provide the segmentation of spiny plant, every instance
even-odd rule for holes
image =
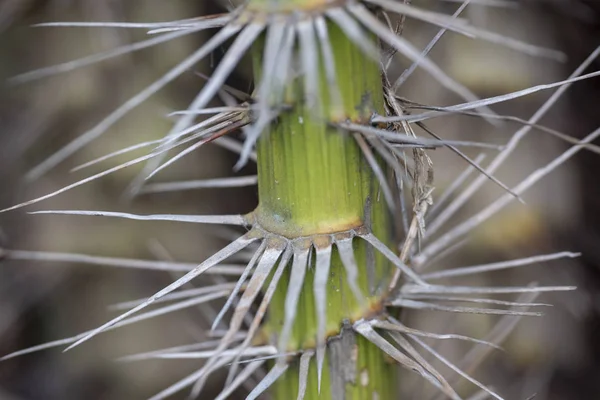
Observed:
[[[13,82],[25,82],[68,71],[209,29],[218,31],[197,50],[96,125],[33,169],[27,178],[38,178],[107,131],[120,118],[228,42],[228,51],[186,111],[175,112],[176,122],[164,138],[127,147],[80,166],[84,167],[143,148],[151,148],[147,154],[88,177],[49,194],[2,210],[8,211],[32,205],[128,167],[146,162],[143,171],[127,190],[131,198],[141,193],[258,184],[259,203],[255,210],[245,215],[140,215],[121,212],[78,210],[33,211],[42,214],[114,217],[146,221],[160,220],[239,226],[246,232],[198,265],[170,262],[11,250],[5,252],[8,259],[46,260],[184,272],[184,276],[146,299],[120,304],[125,313],[90,331],[9,354],[5,359],[57,346],[76,347],[103,332],[185,308],[227,299],[210,327],[215,340],[129,356],[127,360],[162,359],[204,359],[201,368],[152,397],[159,400],[191,387],[190,398],[199,398],[208,379],[219,369],[228,368],[227,381],[217,399],[225,399],[255,375],[260,379],[246,398],[254,399],[268,391],[275,399],[372,399],[421,398],[400,389],[393,362],[418,374],[449,399],[462,399],[450,381],[426,359],[431,355],[487,395],[502,400],[501,396],[470,375],[480,359],[501,342],[514,327],[515,317],[541,315],[528,309],[545,305],[533,301],[540,292],[574,290],[571,286],[540,286],[492,287],[459,285],[453,279],[577,255],[564,252],[427,273],[427,269],[456,243],[582,149],[599,152],[593,142],[600,134],[599,128],[581,141],[537,124],[572,83],[597,76],[600,72],[581,75],[600,52],[599,48],[568,79],[482,100],[448,75],[427,56],[446,30],[540,57],[560,60],[564,55],[478,28],[458,16],[471,1],[465,0],[452,17],[394,0],[248,0],[225,14],[154,23],[48,23],[43,26],[148,29],[150,39],[15,77]],[[256,162],[258,176],[153,184],[146,181],[183,157],[210,142],[239,153],[238,170],[249,162]],[[528,175],[511,189],[493,176],[532,128],[555,136],[573,145],[557,158]],[[491,342],[451,333],[432,333],[408,327],[403,319],[406,310],[503,315],[490,335]],[[503,147],[483,142],[446,140],[429,129],[426,121],[449,114],[474,115],[488,120],[491,130],[508,119],[523,125]],[[464,103],[443,107],[425,106],[400,97],[401,86],[418,67],[442,85],[464,99]],[[426,152],[436,148],[451,150],[471,167],[434,203],[434,165]],[[539,91],[558,89],[528,121],[497,114],[488,107]],[[393,21],[408,16],[442,28],[423,52],[402,37]],[[501,187],[505,194],[468,219],[448,227],[450,220],[488,180]],[[254,90],[248,94],[226,86],[225,81],[246,53],[251,54],[255,81]],[[469,341],[475,346],[460,365],[452,363],[424,339]],[[237,277],[237,281],[192,289],[181,288],[203,273]],[[495,155],[485,168],[462,152],[460,147],[478,147]],[[413,62],[397,79],[391,79],[388,71],[396,51]],[[474,169],[481,174],[449,200]],[[497,300],[497,294],[521,294],[515,301]],[[210,103],[219,93],[225,105],[211,108]],[[236,256],[245,260],[245,265],[224,264]],[[228,136],[241,131],[243,140]],[[172,149],[180,151],[167,160]]]

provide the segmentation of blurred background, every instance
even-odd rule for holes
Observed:
[[[485,277],[488,284],[542,283],[579,286],[579,291],[541,296],[538,300],[555,304],[542,319],[524,319],[504,344],[506,352],[495,352],[474,373],[508,399],[575,399],[600,399],[600,237],[600,156],[584,151],[525,195],[527,205],[515,204],[479,229],[469,243],[438,261],[436,268],[449,268],[569,250],[583,253],[579,259],[561,260]],[[24,182],[26,172],[89,128],[206,41],[206,34],[197,34],[88,67],[26,84],[0,86],[0,209],[47,193],[131,158],[117,158],[77,172],[69,172],[75,166],[121,148],[162,137],[171,127],[170,112],[185,108],[204,82],[196,72],[209,73],[225,50],[216,51],[206,62],[178,79],[128,115],[103,136],[35,182]],[[145,399],[199,367],[196,362],[162,360],[127,363],[114,362],[120,356],[203,340],[208,318],[206,309],[193,308],[105,334],[64,355],[58,347],[0,363],[0,400]],[[593,0],[498,0],[493,7],[470,5],[464,14],[476,25],[533,43],[562,50],[569,56],[565,63],[533,58],[485,43],[447,33],[431,55],[447,72],[483,98],[564,79],[600,44],[600,2]],[[117,315],[106,307],[119,302],[148,296],[174,279],[168,273],[41,262],[0,260],[0,355],[88,330]],[[60,63],[143,39],[146,31],[67,28],[32,28],[33,24],[52,21],[161,21],[183,19],[227,10],[218,1],[158,0],[0,0],[0,80],[37,68]],[[113,219],[31,215],[21,210],[0,215],[0,249],[70,252],[119,257],[198,262],[210,255],[231,234],[195,225],[123,221]],[[256,204],[255,188],[146,194],[128,204],[121,195],[140,169],[132,167],[42,203],[37,209],[83,209],[147,213],[210,214],[249,212]],[[576,84],[540,123],[580,139],[600,126],[600,79]],[[496,177],[511,186],[564,151],[566,143],[534,130]],[[236,156],[216,146],[206,146],[159,174],[157,181],[215,178],[231,175]],[[444,137],[504,143],[519,126],[513,123],[495,131],[486,123],[470,117],[451,116],[433,120],[428,127]],[[440,327],[482,338],[498,318],[419,315],[410,316],[412,327]],[[399,94],[418,103],[440,106],[462,102],[425,75],[416,71]],[[463,161],[449,152],[433,151],[438,196],[466,168]],[[493,107],[499,113],[528,119],[551,94],[542,93]],[[448,226],[475,213],[501,193],[495,186],[488,183]],[[423,49],[438,29],[407,19],[403,35]],[[251,86],[251,71],[243,65],[229,78],[229,85],[246,92]],[[461,3],[456,1],[413,0],[414,4],[452,14]],[[451,344],[440,347],[445,355],[461,358],[465,348]],[[399,55],[390,72],[395,77],[409,64]],[[219,388],[204,391],[205,398],[212,398]],[[599,60],[587,72],[600,69]],[[253,173],[250,166],[239,175]]]

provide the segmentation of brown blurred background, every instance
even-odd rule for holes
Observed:
[[[488,283],[576,284],[580,291],[543,296],[540,300],[556,304],[542,320],[525,320],[505,344],[507,352],[497,352],[475,373],[479,379],[494,386],[506,399],[525,399],[536,392],[539,400],[600,399],[600,221],[600,156],[584,151],[525,196],[528,206],[515,205],[480,229],[471,244],[443,260],[439,267],[453,267],[567,250],[584,252],[582,258],[526,268],[521,272],[490,275]],[[0,87],[0,208],[55,190],[89,174],[112,166],[115,160],[73,174],[68,171],[78,164],[138,142],[160,138],[172,125],[166,114],[186,107],[204,81],[191,71],[141,105],[103,136],[36,182],[27,184],[22,180],[26,172],[58,148],[86,130],[197,47],[207,37],[199,34],[61,75],[18,86]],[[103,335],[66,354],[55,348],[0,363],[0,400],[140,399],[150,396],[194,370],[199,364],[185,361],[113,362],[119,356],[202,340],[207,321],[203,310],[191,309]],[[570,57],[566,64],[532,58],[495,46],[447,34],[431,55],[452,76],[483,97],[563,79],[600,44],[600,2],[593,0],[526,0],[504,7],[469,6],[465,14],[476,25],[534,43],[560,49]],[[79,333],[103,323],[115,313],[106,308],[111,304],[150,295],[174,278],[166,273],[17,261],[0,263],[0,354]],[[0,5],[0,81],[32,69],[66,61],[145,38],[143,31],[69,28],[31,28],[32,24],[51,21],[158,21],[187,18],[222,11],[217,1],[162,0],[1,0]],[[122,221],[111,219],[31,215],[18,211],[0,215],[0,248],[74,252],[121,257],[166,258],[194,262],[204,259],[224,241],[195,225]],[[36,209],[92,209],[144,213],[229,213],[250,211],[256,201],[254,190],[231,189],[145,195],[128,204],[118,199],[140,168],[130,168],[45,202]],[[600,125],[600,79],[577,83],[541,123],[576,137],[583,137]],[[156,178],[160,181],[209,178],[230,175],[236,157],[212,145],[185,158]],[[566,147],[562,142],[533,131],[498,177],[508,184],[515,184],[536,167],[545,164]],[[504,142],[510,136],[491,131],[487,124],[468,117],[450,117],[432,121],[431,128],[442,136]],[[460,102],[418,71],[404,87],[401,96],[426,104],[445,105]],[[437,194],[466,166],[452,154],[435,152]],[[550,94],[544,93],[495,107],[498,112],[528,119]],[[480,337],[493,325],[494,318],[455,318],[455,330]],[[407,20],[405,35],[422,49],[438,29]],[[500,194],[496,188],[488,184],[458,216],[466,218]],[[240,68],[227,83],[247,91],[250,78],[247,68]],[[453,13],[459,3],[416,0],[412,3]],[[196,70],[208,73],[222,54],[221,49]],[[422,314],[412,317],[414,325],[437,327]],[[458,357],[463,348],[445,346],[441,351]],[[396,73],[408,64],[399,56]],[[506,127],[506,134],[517,129],[517,124]],[[215,392],[208,391],[203,394],[211,399]],[[599,61],[589,71],[600,67]]]

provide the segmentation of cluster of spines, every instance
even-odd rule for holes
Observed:
[[[379,20],[373,11],[397,13],[442,26],[441,35],[448,29],[539,56],[561,58],[561,54],[478,29],[457,18],[434,13],[389,0],[347,1],[296,12],[241,7],[227,15],[153,24],[97,24],[101,26],[148,29],[156,37],[112,51],[17,77],[14,81],[24,81],[66,71],[206,29],[220,27],[220,31],[193,54],[102,121],[32,171],[30,177],[38,177],[108,129],[117,120],[230,39],[235,38],[219,66],[187,110],[177,114],[177,123],[164,139],[122,149],[94,162],[144,147],[154,147],[151,153],[97,174],[48,195],[3,210],[10,210],[33,204],[129,166],[150,160],[143,174],[131,188],[134,194],[169,190],[250,185],[256,183],[256,177],[228,178],[206,181],[148,185],[144,181],[204,144],[215,142],[240,153],[238,167],[257,156],[252,151],[261,133],[282,110],[274,106],[281,102],[284,87],[293,77],[291,71],[292,55],[298,42],[303,68],[307,104],[318,101],[321,94],[318,60],[322,58],[333,112],[342,108],[334,70],[328,61],[332,59],[331,46],[327,44],[327,21],[337,25],[365,54],[378,58],[379,52],[369,35],[374,35],[413,61],[413,65],[424,69],[445,86],[469,102],[449,107],[431,107],[419,114],[405,112],[411,105],[393,95],[406,76],[387,88],[388,115],[373,115],[366,124],[342,120],[333,123],[341,132],[353,134],[377,178],[390,209],[397,203],[385,175],[379,170],[375,155],[397,172],[409,169],[397,160],[398,148],[449,148],[456,152],[459,146],[494,148],[488,144],[418,137],[410,126],[450,113],[468,113],[472,110],[492,122],[510,118],[494,114],[488,106],[546,89],[559,88],[531,119],[501,149],[487,169],[478,165],[480,161],[467,159],[481,174],[431,221],[419,203],[429,204],[430,190],[421,191],[419,198],[413,198],[415,215],[403,217],[413,221],[399,257],[364,226],[330,234],[291,239],[263,228],[254,214],[221,216],[143,215],[96,211],[43,211],[38,213],[91,215],[146,220],[161,220],[245,226],[249,231],[171,284],[146,300],[119,306],[132,308],[101,327],[80,335],[11,354],[5,358],[48,347],[70,344],[69,349],[105,330],[220,298],[229,298],[213,327],[213,333],[220,338],[209,351],[189,352],[207,345],[170,349],[130,358],[208,358],[203,368],[155,397],[162,398],[191,384],[196,395],[212,371],[231,364],[228,384],[218,399],[227,397],[270,357],[278,360],[248,397],[255,398],[286,372],[291,356],[300,356],[301,392],[306,383],[311,358],[315,355],[320,380],[326,348],[324,285],[334,246],[340,255],[353,294],[361,302],[365,298],[355,281],[357,271],[352,240],[363,240],[387,258],[402,274],[407,282],[395,282],[386,292],[383,310],[375,315],[349,322],[350,329],[370,341],[395,360],[422,375],[451,398],[460,398],[446,379],[416,352],[409,339],[497,399],[501,397],[463,372],[418,338],[478,340],[457,335],[429,333],[408,328],[384,310],[396,308],[520,316],[540,315],[526,309],[543,305],[529,301],[512,302],[467,296],[506,293],[531,293],[574,289],[570,287],[476,287],[432,284],[434,280],[521,266],[545,260],[577,256],[567,252],[507,262],[425,274],[424,270],[435,256],[445,250],[580,150],[599,151],[591,142],[600,134],[598,129],[579,142],[562,133],[540,128],[574,145],[561,156],[526,177],[520,184],[510,189],[492,175],[533,127],[572,83],[597,76],[599,71],[580,76],[600,50],[596,52],[567,80],[482,100],[449,77],[427,57],[430,46],[422,53]],[[294,318],[298,293],[291,286],[287,293],[285,326],[276,346],[252,343],[285,267],[298,279],[302,279],[314,252],[315,264],[314,294],[319,327],[315,347],[291,354],[287,352],[287,336]],[[266,30],[263,70],[265,77],[256,85],[255,100],[213,109],[205,108],[246,52]],[[7,259],[43,259],[153,269],[188,270],[191,265],[140,260],[127,260],[69,254],[52,254],[7,250]],[[434,240],[428,241],[489,178],[507,190],[506,194],[479,213]],[[239,282],[186,291],[174,291],[202,273],[240,274]],[[246,267],[221,264],[233,255],[257,244]],[[453,306],[443,302],[469,302],[504,306],[508,309]],[[217,328],[226,311],[233,306],[233,315],[226,331]],[[244,128],[245,142],[228,141],[226,134]],[[173,304],[132,316],[153,303],[176,300]],[[250,309],[261,290],[265,291],[257,311],[249,320]],[[185,150],[161,164],[168,151],[189,144]],[[216,115],[194,125],[197,116],[211,113]],[[426,241],[420,251],[415,252],[414,239]],[[46,24],[50,25],[91,26],[95,24]]]

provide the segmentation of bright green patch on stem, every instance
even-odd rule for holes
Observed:
[[[270,231],[289,237],[297,237],[323,233],[339,232],[362,225],[366,199],[373,194],[373,175],[352,135],[330,126],[327,119],[334,113],[329,104],[329,92],[323,77],[320,117],[303,105],[301,94],[302,82],[295,82],[291,97],[293,111],[283,113],[275,124],[268,131],[263,133],[257,145],[258,160],[258,180],[260,204],[256,215],[261,225]],[[345,118],[356,121],[366,121],[374,110],[381,110],[383,98],[378,64],[367,58],[345,36],[337,27],[330,26],[329,31],[336,63],[336,77],[342,97]]]

